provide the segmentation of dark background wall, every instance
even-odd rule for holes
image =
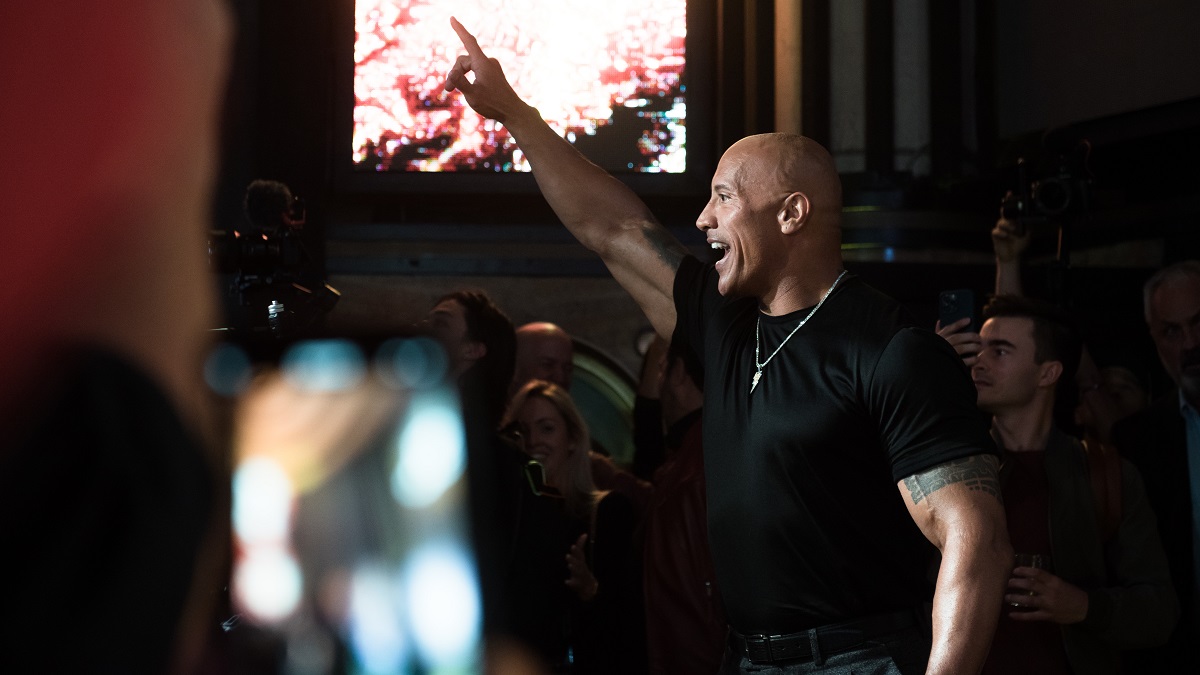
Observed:
[[[931,324],[937,290],[970,286],[983,296],[991,287],[990,229],[1003,193],[1065,170],[1070,182],[1088,186],[1067,214],[1037,222],[1026,278],[1031,291],[1049,293],[1060,233],[1065,233],[1070,267],[1062,300],[1083,316],[1102,359],[1130,362],[1145,373],[1157,372],[1140,324],[1140,282],[1159,264],[1198,255],[1200,126],[1200,52],[1193,47],[1200,6],[1187,0],[1145,2],[936,0],[696,0],[692,9],[705,17],[713,94],[707,166],[714,165],[721,149],[744,134],[772,130],[778,93],[774,85],[775,2],[798,2],[802,10],[803,132],[830,146],[848,117],[830,103],[849,88],[861,87],[864,105],[849,116],[861,141],[862,164],[847,172],[846,265],[901,300]],[[238,222],[243,188],[253,178],[281,179],[307,200],[310,215],[305,240],[343,296],[327,320],[331,328],[388,330],[424,313],[433,297],[463,285],[486,288],[516,320],[555,320],[633,370],[638,362],[633,339],[648,325],[591,255],[569,239],[539,196],[346,191],[336,179],[333,160],[349,148],[352,0],[234,0],[241,27],[227,107],[224,169],[215,205],[217,228]],[[659,218],[700,255],[707,255],[693,223],[707,197],[702,186],[693,193],[648,199]],[[893,66],[917,39],[921,50],[916,81]],[[912,118],[925,142],[912,159],[898,160]]]

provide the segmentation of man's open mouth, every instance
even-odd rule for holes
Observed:
[[[728,245],[715,241],[709,241],[710,245],[713,250],[720,252],[720,258],[723,259],[728,253],[730,249]]]

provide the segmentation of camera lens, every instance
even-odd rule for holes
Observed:
[[[1033,183],[1033,197],[1039,208],[1044,213],[1050,215],[1057,215],[1063,213],[1071,206],[1071,189],[1069,184],[1061,178],[1053,178]]]

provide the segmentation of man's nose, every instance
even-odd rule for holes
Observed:
[[[1186,326],[1182,329],[1183,337],[1182,347],[1185,349],[1193,349],[1200,346],[1200,326]]]
[[[713,221],[711,213],[712,202],[711,201],[704,206],[704,208],[698,217],[696,223],[696,227],[702,231],[713,228]]]

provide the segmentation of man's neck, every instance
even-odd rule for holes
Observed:
[[[999,438],[1004,449],[1015,452],[1044,450],[1053,424],[1052,405],[1031,404],[1022,408],[997,412],[993,417],[992,427]]]
[[[843,269],[840,258],[820,270],[807,269],[803,279],[797,276],[784,277],[780,280],[773,291],[760,300],[760,309],[769,316],[777,316],[816,306],[831,290]]]

